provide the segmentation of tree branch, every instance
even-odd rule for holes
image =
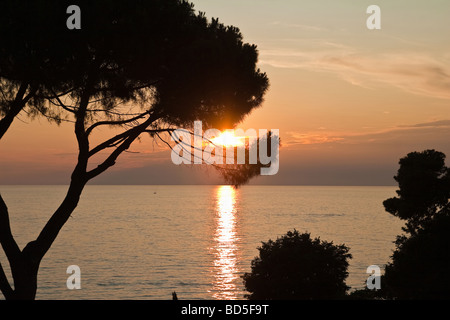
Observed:
[[[124,140],[128,137],[135,131],[137,127],[133,127],[101,143],[89,151],[89,157],[91,157],[101,151],[107,148],[109,148],[116,145]],[[146,127],[148,127],[150,124],[159,119],[159,117],[155,117],[153,120],[151,115],[143,124],[147,124],[146,125],[143,129],[141,125],[137,126],[142,129],[141,133],[145,131]]]
[[[199,159],[203,162],[204,161],[203,156],[201,157],[196,156],[193,152],[185,148],[184,145],[185,145],[195,150],[201,150],[203,153],[203,150],[196,147],[192,145],[190,145],[186,143],[181,140],[178,140],[181,146],[182,150],[189,154],[191,156],[190,157],[194,156],[194,159]],[[171,151],[174,151],[173,147],[170,144],[170,143],[165,140],[160,136],[158,132],[155,132],[155,130],[146,130],[146,132],[151,131],[153,131],[156,135],[162,142],[168,146]],[[238,169],[231,168],[227,168],[225,169],[219,165],[213,163],[209,163],[207,164],[220,170],[238,171]],[[193,159],[185,157],[184,152],[182,158],[189,161],[193,161],[191,160]],[[217,146],[211,140],[207,139],[206,140],[215,146]],[[224,154],[222,157],[224,162],[226,161],[226,157]],[[189,132],[190,134],[195,136],[195,134],[191,132]],[[162,129],[163,131],[164,133],[164,129]],[[205,164],[207,163],[205,160]]]
[[[55,99],[62,97],[74,91],[75,89],[76,88],[71,88],[66,91],[59,94],[56,94],[52,89],[53,96],[39,95],[37,95],[38,97],[43,98],[48,100]]]
[[[28,87],[28,83],[22,83],[16,95],[15,99],[11,102],[10,107],[6,114],[0,121],[0,140],[6,132],[8,130],[14,119],[20,112],[24,107],[29,98],[30,94],[27,97],[25,102],[23,98],[25,94]]]
[[[158,116],[151,115],[146,121],[139,125],[113,138],[114,139],[119,136],[124,141],[118,145],[116,149],[99,165],[94,169],[88,172],[87,173],[87,179],[89,180],[97,176],[102,173],[115,164],[115,162],[121,153],[128,149],[133,141],[141,134],[145,131],[148,126],[159,118]],[[97,152],[104,149],[110,146],[111,143],[107,144],[100,144],[105,146],[104,147],[95,152]],[[111,142],[114,143],[115,141]]]
[[[57,123],[62,122],[76,123],[74,122],[76,121],[64,119],[58,116],[54,116],[46,114],[46,113],[39,108],[36,108],[42,116],[43,116],[49,120],[53,120],[57,122]]]
[[[56,106],[60,106],[61,107],[65,110],[71,113],[76,113],[76,110],[74,109],[72,109],[64,104],[61,100],[59,96],[55,95],[54,99],[55,98],[57,100],[58,104],[54,103],[51,98],[47,100],[49,101]]]
[[[14,292],[9,282],[1,264],[0,262],[0,290],[3,294],[6,300],[7,300],[11,299],[14,293]]]
[[[8,209],[3,199],[0,194],[0,242],[5,253],[7,257],[10,262],[17,258],[21,251],[18,246],[12,235],[10,227],[10,222],[9,218]]]
[[[77,173],[79,167],[78,163],[72,175],[72,179],[67,193],[61,204],[51,217],[40,233],[30,250],[33,250],[30,253],[36,261],[40,261],[44,256],[51,246],[62,228],[69,218],[70,216],[77,206],[79,202],[81,194],[87,181],[85,178],[85,174],[80,178]]]
[[[104,112],[104,113],[109,115],[124,116],[137,116],[143,113],[129,113],[115,112],[110,110],[100,109],[89,109],[85,111],[93,113],[100,112]]]
[[[89,137],[90,134],[96,127],[104,125],[121,125],[131,123],[143,118],[150,113],[150,111],[146,111],[146,112],[139,114],[139,115],[129,119],[114,121],[103,121],[97,122],[90,126],[86,131],[86,135],[88,135]]]
[[[88,162],[89,156],[89,140],[88,136],[86,132],[85,124],[86,120],[86,111],[88,107],[92,89],[94,85],[94,76],[95,68],[98,64],[98,62],[94,61],[91,66],[88,78],[87,78],[85,87],[84,91],[81,96],[80,100],[80,104],[78,109],[75,114],[76,118],[75,127],[75,132],[79,150],[78,159],[77,165],[72,175],[72,179],[79,179],[84,180]]]
[[[148,88],[152,86],[153,86],[159,82],[160,82],[160,79],[147,83],[142,85],[129,88],[127,88],[127,90],[132,91],[140,90],[143,89]],[[95,90],[98,92],[105,92],[112,91],[115,89],[107,88],[100,88]]]

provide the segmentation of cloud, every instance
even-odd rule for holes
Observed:
[[[299,29],[307,31],[321,31],[325,30],[324,28],[313,25],[308,25],[292,23],[289,23],[277,21],[274,21],[269,24],[272,26],[276,26],[280,27],[289,28]]]
[[[413,144],[418,141],[434,141],[447,144],[447,137],[450,133],[450,120],[440,120],[430,122],[407,125],[401,125],[377,131],[358,133],[334,133],[300,132],[294,131],[286,132],[283,137],[283,146],[288,148],[303,145],[335,144],[344,145],[368,144],[379,143]]]
[[[450,99],[450,68],[448,62],[439,61],[438,59],[422,55],[404,54],[384,54],[374,55],[348,54],[341,56],[332,56],[323,58],[318,62],[318,66],[322,69],[332,71],[338,73],[346,80],[350,82],[349,77],[355,78],[367,85],[371,85],[379,83],[387,84],[404,90],[411,93],[441,98],[446,99]]]
[[[422,123],[411,125],[402,125],[398,127],[402,128],[413,128],[432,127],[450,127],[450,120],[440,120],[436,121],[424,123]]]
[[[321,61],[330,56],[337,55],[356,53],[354,49],[346,45],[323,39],[301,39],[283,39],[283,42],[287,42],[290,48],[278,47],[280,48],[260,49],[260,64],[281,68],[306,68],[320,71],[321,67]],[[290,47],[300,47],[300,49],[295,49]]]
[[[354,48],[322,39],[311,40],[309,47],[304,44],[304,49],[277,49],[261,50],[261,64],[279,68],[294,68],[320,72],[328,72],[336,74],[346,81],[354,85],[369,88],[374,88],[384,85],[396,87],[409,93],[445,99],[450,99],[450,60],[448,56],[435,56],[425,53],[398,52],[386,53],[379,53],[363,52]]]
[[[323,144],[335,142],[343,140],[345,138],[323,134],[311,133],[291,132],[286,132],[284,137],[282,137],[282,144],[284,147],[288,147],[296,145],[304,145]],[[323,130],[320,127],[319,130]]]

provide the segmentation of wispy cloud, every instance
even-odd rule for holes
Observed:
[[[345,45],[330,41],[318,40],[312,41],[310,47],[305,46],[305,50],[297,49],[277,49],[261,50],[261,64],[279,68],[295,68],[321,72],[330,72],[338,75],[344,80],[354,85],[369,88],[374,88],[384,85],[396,87],[411,93],[445,99],[450,99],[450,60],[448,56],[438,56],[426,53],[393,52],[389,53],[366,53]]]
[[[299,29],[307,31],[322,31],[325,29],[324,28],[313,25],[309,25],[293,23],[289,23],[278,21],[274,21],[270,23],[271,26],[275,26],[287,28],[292,28]]]
[[[356,144],[379,143],[406,141],[412,143],[425,134],[426,138],[436,141],[446,141],[446,137],[450,132],[450,120],[439,120],[435,121],[408,125],[400,125],[384,129],[367,132],[340,133],[332,132],[325,133],[311,132],[302,132],[292,131],[284,133],[283,140],[283,147],[292,147],[304,145],[345,144],[352,145]]]
[[[295,132],[286,132],[282,139],[282,143],[284,147],[289,147],[297,145],[304,145],[323,144],[335,142],[343,140],[345,138],[330,135],[328,134],[309,133]]]
[[[428,56],[422,55],[404,54],[387,54],[375,55],[349,54],[341,56],[337,56],[325,57],[319,61],[319,65],[322,69],[337,72],[345,79],[350,82],[349,77],[357,79],[366,85],[375,85],[378,83],[382,83],[397,87],[411,93],[424,95],[446,99],[450,99],[450,64]]]
[[[435,128],[440,127],[450,127],[450,120],[439,120],[437,121],[429,122],[416,124],[410,125],[402,125],[398,127],[401,128],[423,128],[428,127],[426,128],[433,127]]]

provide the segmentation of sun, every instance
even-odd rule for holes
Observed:
[[[241,137],[239,137],[235,136],[233,132],[229,131],[225,131],[219,136],[211,140],[214,144],[225,146],[225,147],[234,146],[234,147],[241,146],[244,144]]]

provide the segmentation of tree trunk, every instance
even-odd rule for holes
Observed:
[[[30,242],[23,250],[20,250],[11,232],[8,209],[0,194],[0,242],[9,262],[14,283],[14,290],[10,285],[4,270],[0,263],[0,288],[6,300],[31,300],[35,299],[37,287],[37,274],[41,258],[34,253],[35,241]]]
[[[4,297],[8,300],[34,300],[36,296],[37,288],[37,277],[39,266],[40,261],[33,259],[28,249],[29,245],[33,243],[32,241],[22,252],[18,260],[11,264],[11,268],[13,276],[14,282],[15,287],[10,297]]]
[[[37,278],[40,262],[56,238],[59,232],[78,204],[81,193],[87,180],[72,179],[68,192],[62,203],[52,216],[36,240],[28,243],[22,251],[18,248],[12,235],[9,225],[9,218],[7,208],[0,195],[0,241],[9,261],[14,284],[14,289],[12,289],[0,264],[0,288],[6,300],[35,300],[37,289]]]

